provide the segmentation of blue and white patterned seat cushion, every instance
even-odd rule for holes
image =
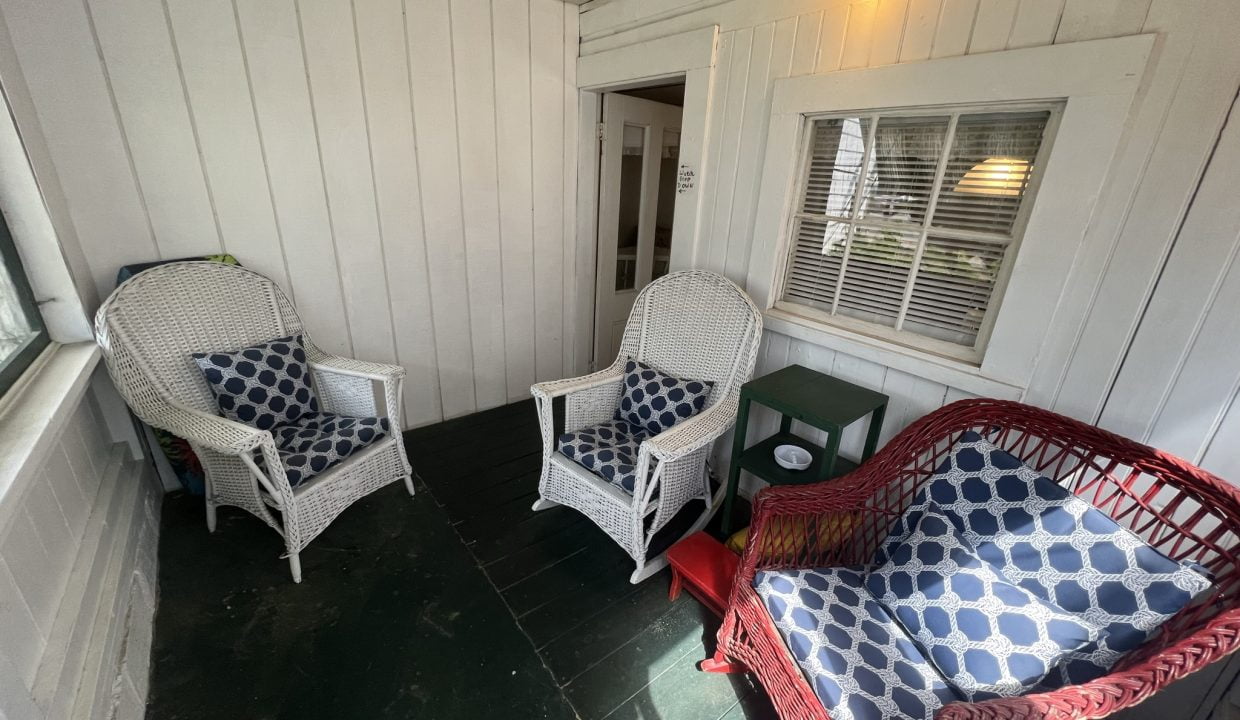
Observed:
[[[864,567],[758,571],[753,583],[775,625],[818,698],[833,720],[879,720],[885,718],[910,718],[930,720],[941,705],[961,699],[882,606],[873,599],[864,587]]]
[[[279,424],[294,422],[305,414],[319,412],[319,404],[312,387],[301,334],[277,339],[234,351],[196,353],[192,355],[215,397],[222,416],[264,430],[269,430]]]
[[[296,487],[330,468],[335,464],[386,437],[390,430],[387,418],[343,416],[325,412],[305,414],[295,422],[275,427],[271,431],[290,486]]]
[[[669,376],[639,361],[630,359],[625,362],[623,393],[614,418],[643,429],[650,436],[656,435],[693,416],[703,409],[714,385],[709,381],[680,379]]]
[[[879,551],[874,563],[882,565],[891,546],[915,525],[921,512],[933,501],[952,520],[980,558],[1013,583],[1104,630],[1101,639],[1075,653],[1042,684],[1043,689],[1078,684],[1102,676],[1126,652],[1138,647],[1164,622],[1210,588],[1211,582],[1191,567],[1169,559],[1093,506],[971,431],[965,433],[938,470],[917,495],[907,512],[894,524],[889,541]]]
[[[958,529],[933,503],[927,503],[911,533],[892,549],[886,562],[870,571],[864,583],[871,595],[901,623],[947,680],[966,699],[973,702],[1022,694],[1033,688],[1068,656],[1099,639],[1099,629],[1013,584],[980,559]]]
[[[557,441],[557,450],[583,467],[631,495],[634,491],[637,459],[641,442],[649,436],[641,427],[620,419],[615,419],[560,435]]]

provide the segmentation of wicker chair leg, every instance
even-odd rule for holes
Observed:
[[[292,578],[294,583],[301,583],[302,579],[302,572],[299,553],[290,553],[288,556]]]
[[[215,533],[217,526],[217,507],[209,497],[205,502],[207,528],[210,533]]]
[[[669,564],[665,552],[653,559],[637,562],[637,567],[630,577],[631,584],[637,584],[650,577],[665,568]]]
[[[410,496],[415,496],[416,493],[413,479],[411,474],[405,474],[403,478],[406,488]]]

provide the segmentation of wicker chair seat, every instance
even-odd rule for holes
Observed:
[[[302,416],[296,422],[275,426],[271,431],[290,485],[295,488],[333,467],[345,459],[381,440],[388,435],[390,425],[387,418],[372,417],[358,418],[322,412]]]

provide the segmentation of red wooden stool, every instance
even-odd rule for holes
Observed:
[[[705,606],[721,618],[727,604],[739,562],[739,557],[705,532],[698,532],[686,538],[670,548],[667,555],[672,571],[669,599],[676,600],[682,589],[686,589]],[[745,667],[739,663],[731,662],[720,653],[716,653],[714,657],[703,660],[699,666],[703,671],[721,673],[745,672]]]
[[[668,599],[676,599],[683,588],[721,618],[728,601],[739,560],[738,556],[705,532],[697,532],[674,545],[666,554],[672,570],[672,579]]]

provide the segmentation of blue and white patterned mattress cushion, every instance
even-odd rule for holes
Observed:
[[[967,700],[973,702],[1022,694],[1033,688],[1068,655],[1099,639],[1099,629],[1013,584],[980,559],[949,518],[945,517],[933,503],[927,503],[912,531],[891,550],[887,560],[867,575],[864,585],[871,595],[901,623],[948,681]]]
[[[935,503],[975,549],[977,556],[1014,584],[1103,630],[1102,638],[1072,654],[1042,685],[1044,689],[1085,682],[1104,675],[1123,654],[1141,645],[1155,629],[1211,587],[1211,582],[1190,566],[1169,559],[1091,505],[971,431],[965,433],[938,470],[917,495],[907,512],[897,521],[875,560],[878,565],[918,521],[930,503]]]
[[[353,417],[318,412],[304,415],[295,422],[275,427],[271,431],[290,486],[296,487],[330,468],[335,464],[386,437],[390,429],[387,418]]]
[[[614,417],[642,430],[651,436],[656,435],[693,416],[703,409],[713,387],[713,383],[709,381],[680,379],[665,374],[637,360],[628,359],[624,367],[623,393]]]
[[[304,414],[319,412],[318,401],[313,389],[301,334],[272,340],[239,350],[191,354],[215,397],[222,416],[266,431],[280,424],[295,422]]]
[[[620,419],[615,419],[559,435],[557,441],[557,450],[573,461],[631,495],[634,491],[637,460],[641,443],[649,436],[641,427]]]
[[[833,720],[879,720],[885,718],[910,718],[930,720],[941,705],[961,699],[882,606],[876,603],[864,587],[864,567],[758,571],[753,582],[775,625],[818,698]]]

